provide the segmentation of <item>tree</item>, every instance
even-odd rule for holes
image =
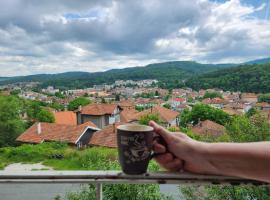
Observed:
[[[206,92],[204,96],[203,95],[203,99],[207,99],[208,98],[212,99],[217,97],[222,98],[223,98],[221,94],[218,92]]]
[[[26,101],[25,104],[26,111],[27,115],[30,120],[35,121],[36,118],[37,120],[37,115],[41,110],[41,102],[37,101]]]
[[[106,105],[106,101],[104,97],[101,98],[101,103],[105,103]]]
[[[144,125],[148,125],[150,121],[154,121],[158,123],[159,123],[161,122],[160,117],[156,114],[148,114],[143,116],[139,119],[139,123]]]
[[[121,95],[117,94],[115,96],[115,101],[120,101],[120,96]]]
[[[255,113],[255,114],[249,117],[245,116],[234,116],[231,121],[231,123],[227,124],[226,127],[228,133],[232,141],[238,142],[242,142],[261,141],[270,140],[270,125],[263,115],[260,113]]]
[[[262,94],[258,96],[258,102],[265,102],[270,103],[270,94]]]
[[[65,107],[63,105],[56,102],[54,102],[48,105],[48,106],[58,111],[64,111]]]
[[[55,95],[57,97],[63,99],[65,98],[65,95],[60,92],[56,92]]]
[[[162,106],[168,109],[171,109],[171,105],[167,103]]]
[[[155,94],[155,96],[159,96],[159,93],[156,89]]]
[[[22,101],[18,98],[14,96],[7,96],[9,97],[4,96],[0,96],[0,147],[9,146],[11,146],[16,144],[15,140],[18,136],[20,134],[25,130],[25,124],[20,118],[20,114],[22,114],[23,106],[23,105]]]
[[[21,90],[19,89],[15,90],[13,90],[9,93],[12,95],[17,95],[21,93]]]
[[[79,108],[79,106],[84,106],[92,102],[88,99],[84,97],[79,97],[69,103],[68,108],[68,110],[73,111]]]
[[[53,113],[51,113],[51,112],[44,109],[42,109],[37,115],[37,120],[40,122],[44,122],[51,123],[55,122],[55,119]]]
[[[228,124],[226,123],[230,122],[230,116],[222,110],[211,107],[208,105],[200,104],[196,104],[192,109],[192,111],[190,111],[186,109],[182,112],[180,120],[180,125],[184,127],[187,127],[188,124],[193,124],[193,125],[197,124],[200,120],[202,121],[206,120],[210,120],[220,124],[223,125]]]

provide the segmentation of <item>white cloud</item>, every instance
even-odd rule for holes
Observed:
[[[267,6],[263,3],[258,6],[248,5],[239,0],[233,0],[222,3],[212,2],[205,0],[195,0],[189,1],[181,0],[155,1],[157,0],[121,1],[85,1],[81,0],[76,2],[59,0],[57,1],[49,0],[41,3],[33,0],[11,0],[0,2],[0,76],[6,76],[42,73],[55,73],[67,71],[102,71],[111,68],[134,66],[169,60],[194,60],[206,62],[240,62],[260,57],[266,57],[270,55],[270,20],[259,18],[254,14],[263,10],[267,10]]]

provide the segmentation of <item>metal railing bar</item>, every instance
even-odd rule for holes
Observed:
[[[163,184],[197,184],[201,185],[206,184],[230,184],[234,185],[243,184],[248,184],[259,185],[268,184],[268,183],[246,179],[236,178],[238,177],[216,176],[203,175],[184,173],[158,172],[154,172],[148,173],[141,175],[127,175],[119,171],[35,171],[20,173],[5,172],[1,171],[0,174],[0,183],[66,183],[119,183],[142,184],[146,183]]]

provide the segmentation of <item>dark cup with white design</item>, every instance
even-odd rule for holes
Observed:
[[[154,131],[152,127],[144,125],[134,124],[127,124],[125,125],[121,125],[117,127],[117,134],[118,152],[120,164],[123,172],[127,174],[133,175],[146,173],[148,166],[149,162],[153,156],[152,150],[154,137]]]

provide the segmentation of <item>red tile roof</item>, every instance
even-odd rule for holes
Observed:
[[[127,122],[131,121],[134,115],[138,113],[138,111],[134,109],[125,109],[127,110],[123,110],[120,114],[120,121],[123,122]]]
[[[145,110],[136,114],[132,117],[132,120],[138,120],[143,116],[150,114],[157,114],[163,122],[168,122],[168,123],[174,120],[180,113],[177,112],[163,107],[161,106],[155,106],[155,107]]]
[[[186,100],[183,98],[174,98],[173,101],[180,102],[184,102]]]
[[[64,141],[70,143],[76,144],[77,141],[87,128],[90,127],[95,129],[97,127],[91,122],[87,122],[78,126],[60,124],[52,123],[45,123],[41,122],[40,125],[41,132],[42,133],[38,134],[38,124],[40,123],[36,123],[19,136],[16,140],[17,141],[28,143],[41,143],[44,141]]]
[[[117,106],[116,104],[89,104],[89,105],[82,107],[81,112],[80,110],[81,114],[92,115],[101,116],[99,115],[104,115],[108,114],[109,115],[113,114],[114,110],[118,107]]]
[[[77,125],[77,121],[76,114],[74,112],[70,111],[66,111],[62,112],[54,112],[55,122],[57,124],[75,125]]]
[[[94,134],[91,138],[89,144],[95,146],[101,146],[115,148],[117,147],[117,127],[122,124],[125,124],[123,123],[116,123],[107,126],[101,130],[94,133]]]
[[[225,133],[225,127],[221,125],[209,120],[205,120],[205,121],[200,122],[192,128],[192,132],[195,133],[202,135],[210,135],[217,136],[221,135]]]
[[[123,100],[118,103],[119,107],[123,109],[130,108],[134,107],[134,102],[133,102],[130,100]]]

